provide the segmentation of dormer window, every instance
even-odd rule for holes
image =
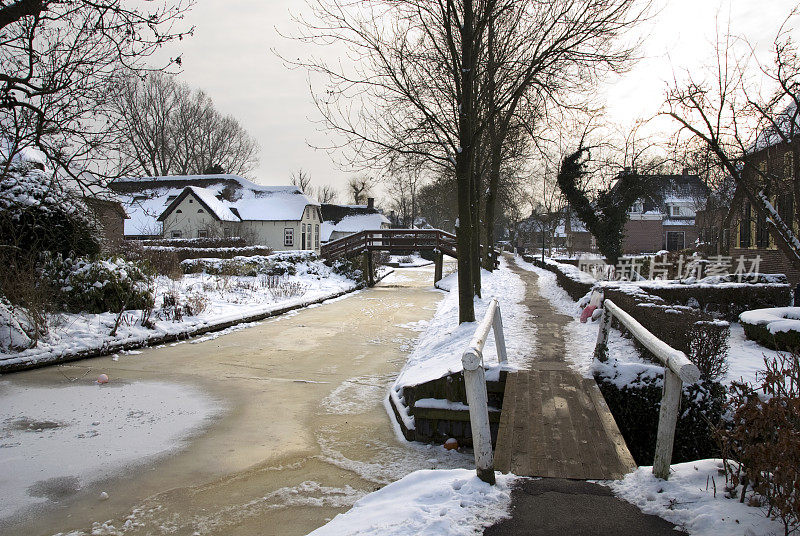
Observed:
[[[169,197],[168,195],[167,202],[168,204],[173,202],[177,197],[177,195],[170,195]]]
[[[182,212],[183,211],[179,209],[177,210],[176,211],[177,214],[181,214]]]
[[[198,209],[197,213],[200,214],[204,213],[204,210],[202,209]]]
[[[671,206],[671,216],[680,216],[680,207],[675,205]]]

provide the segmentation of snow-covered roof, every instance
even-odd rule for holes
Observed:
[[[662,221],[662,226],[694,226],[696,220],[692,219],[671,219],[667,218]]]
[[[774,124],[769,126],[758,133],[755,140],[749,149],[748,153],[753,153],[780,143],[786,138],[790,139],[800,134],[800,115],[797,111],[797,107],[794,102],[790,102],[783,111],[773,118]]]
[[[301,219],[307,206],[320,206],[317,201],[305,195],[296,186],[270,186],[260,185],[238,176],[224,174],[154,177],[128,177],[117,179],[111,186],[116,192],[130,218],[125,223],[125,235],[161,234],[161,225],[158,219],[185,189],[189,189],[197,197],[222,221],[297,221]]]
[[[391,223],[384,215],[376,212],[376,213],[346,216],[337,223],[329,221],[323,222],[321,229],[321,241],[330,241],[330,237],[333,232],[356,233],[365,230],[372,230],[379,229],[385,224]]]
[[[238,221],[240,220],[230,209],[224,202],[217,198],[213,192],[204,188],[190,186],[185,189],[194,195],[207,206],[210,211],[219,219],[223,221]]]

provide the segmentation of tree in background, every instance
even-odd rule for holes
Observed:
[[[366,204],[367,198],[370,197],[374,184],[374,180],[370,177],[366,175],[358,175],[350,178],[348,182],[348,190],[352,198],[354,204],[357,205]]]
[[[32,146],[42,151],[53,166],[85,188],[112,175],[114,171],[103,166],[119,135],[114,119],[118,94],[113,88],[115,73],[123,69],[139,74],[181,63],[179,58],[174,58],[161,67],[145,66],[144,61],[165,44],[191,34],[192,29],[179,30],[180,22],[192,3],[182,0],[148,2],[146,6],[123,0],[18,0],[0,3],[0,137],[0,178],[5,177],[19,153]],[[89,167],[96,173],[90,175],[81,173]]]
[[[755,56],[755,48],[744,39],[727,34],[718,39],[715,64],[708,69],[704,77],[690,75],[680,84],[677,80],[668,91],[664,114],[675,120],[681,129],[675,136],[697,151],[704,151],[719,174],[733,178],[738,190],[767,224],[767,228],[776,245],[796,269],[800,269],[800,242],[795,234],[793,221],[784,221],[768,198],[769,185],[775,178],[768,169],[760,169],[747,157],[751,153],[771,145],[792,144],[800,134],[800,57],[797,46],[791,37],[799,14],[795,7],[783,23],[774,39],[771,62],[763,63]],[[800,200],[800,158],[795,154],[789,174],[795,204]],[[745,44],[737,54],[736,44]],[[729,223],[730,212],[721,225]]]
[[[487,189],[491,193],[499,179],[503,150],[490,168],[480,147],[488,129],[495,131],[493,148],[502,146],[505,140],[504,125],[515,122],[517,105],[528,100],[534,85],[536,99],[558,95],[568,79],[585,85],[602,67],[628,55],[624,49],[614,50],[608,45],[640,19],[639,0],[594,0],[588,3],[571,0],[526,1],[520,0],[459,1],[449,0],[424,1],[414,0],[355,3],[344,0],[316,0],[312,5],[314,21],[303,21],[304,32],[299,39],[315,44],[344,43],[352,57],[352,66],[315,60],[292,62],[327,76],[329,83],[313,96],[326,125],[340,134],[353,150],[354,160],[364,167],[382,167],[399,158],[416,158],[428,169],[452,174],[456,178],[449,196],[457,198],[458,215],[455,224],[457,232],[460,322],[474,321],[474,296],[480,293],[480,266],[479,234]],[[493,241],[494,220],[488,222],[487,241]],[[492,194],[488,206],[492,212],[500,196]]]
[[[310,196],[313,196],[314,187],[311,184],[311,178],[309,173],[305,172],[300,168],[296,173],[292,173],[290,180],[291,184],[297,187],[304,193]]]
[[[132,73],[119,81],[119,94],[116,100],[117,126],[120,132],[118,148],[121,158],[120,168],[126,174],[156,176],[202,174],[209,170],[246,176],[258,165],[259,145],[232,116],[224,116],[215,108],[211,99],[202,90],[194,90],[174,77],[161,73],[147,73],[143,78]]]
[[[562,161],[557,178],[558,184],[570,207],[596,239],[599,251],[605,256],[609,263],[615,265],[622,254],[622,245],[625,225],[628,219],[628,211],[636,200],[646,195],[650,190],[648,181],[644,177],[632,172],[623,172],[618,175],[615,183],[592,194],[591,185],[592,173],[586,168],[590,160],[590,148],[581,144],[576,151],[565,156]]]

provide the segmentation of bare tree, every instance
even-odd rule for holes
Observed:
[[[201,90],[192,90],[188,85],[162,73],[149,73],[142,78],[130,74],[120,82],[120,95],[117,101],[118,125],[122,137],[118,147],[122,159],[121,168],[126,174],[167,175],[179,175],[213,173],[228,173],[247,176],[258,163],[258,144],[233,117],[223,115],[215,108],[211,99]]]
[[[317,199],[320,203],[336,203],[338,196],[338,192],[331,184],[321,185],[322,186],[317,187],[316,193]]]
[[[708,71],[706,79],[697,79],[690,75],[684,83],[675,82],[668,92],[664,114],[674,119],[680,127],[677,137],[694,144],[695,148],[707,150],[717,168],[734,179],[737,189],[768,225],[768,231],[779,248],[796,269],[800,269],[800,242],[794,233],[792,221],[784,221],[769,199],[767,193],[775,177],[768,168],[759,169],[748,155],[772,145],[796,145],[800,134],[800,60],[796,46],[791,37],[794,22],[799,14],[796,7],[783,23],[774,41],[771,63],[761,63],[749,45],[744,52],[737,53],[734,43],[746,42],[727,33],[716,40],[716,63]],[[793,167],[789,172],[795,203],[800,199],[800,174],[795,156]],[[764,97],[764,85],[769,87],[768,96]],[[758,76],[752,76],[753,65]]]
[[[353,203],[357,205],[364,204],[368,196],[370,196],[375,181],[370,177],[366,175],[358,175],[350,178],[348,182],[348,189],[351,195],[352,195]]]
[[[503,123],[511,123],[516,105],[527,98],[534,84],[546,90],[539,93],[557,95],[560,80],[586,80],[588,76],[626,54],[612,51],[607,47],[616,36],[638,20],[640,14],[633,11],[638,0],[549,1],[497,0],[374,1],[367,4],[340,0],[317,0],[313,5],[316,20],[306,23],[302,39],[318,43],[337,41],[349,47],[353,64],[352,70],[314,60],[301,64],[329,77],[330,84],[313,96],[327,126],[341,134],[362,166],[379,166],[399,157],[416,157],[427,165],[455,175],[455,196],[458,200],[457,226],[460,321],[474,321],[473,295],[480,293],[479,225],[481,202],[486,193],[479,176],[487,168],[479,148],[483,134],[496,121],[496,146],[504,143]],[[488,180],[498,180],[501,156]],[[491,62],[486,62],[490,50],[494,55]],[[494,76],[487,78],[488,63]],[[497,195],[487,205],[493,209]]]
[[[85,186],[92,179],[107,177],[111,171],[100,166],[116,141],[114,114],[117,94],[113,89],[115,71],[125,69],[140,73],[154,68],[145,66],[144,61],[163,45],[192,33],[191,29],[179,30],[180,22],[192,1],[170,0],[148,3],[147,9],[125,0],[18,0],[0,4],[0,133],[5,145],[2,149],[6,166],[0,169],[0,177],[5,175],[16,154],[28,147],[36,147],[47,155],[50,162]],[[88,167],[95,162],[93,176],[79,173]],[[180,65],[180,57],[166,63]]]
[[[310,196],[314,196],[314,189],[311,183],[311,178],[309,173],[305,172],[301,169],[298,169],[298,172],[292,173],[290,181],[292,185],[296,186],[304,193]]]

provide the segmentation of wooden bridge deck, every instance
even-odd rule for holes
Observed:
[[[506,383],[495,457],[495,469],[523,476],[531,476],[591,480],[619,479],[635,467],[634,461],[594,380],[580,377],[562,362],[535,362],[533,369],[509,374]]]

